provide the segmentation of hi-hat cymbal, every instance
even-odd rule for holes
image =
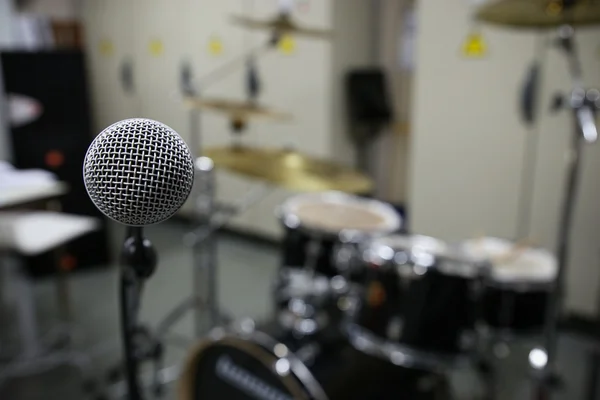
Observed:
[[[282,14],[273,19],[267,20],[258,20],[243,16],[233,16],[234,23],[252,29],[266,29],[273,30],[280,34],[296,34],[314,38],[325,39],[330,39],[334,35],[332,31],[323,29],[303,27],[292,21],[289,15],[285,14]]]
[[[563,6],[563,0],[502,0],[482,6],[476,13],[476,18],[485,22],[519,28],[554,28],[566,24],[577,26],[600,24],[600,0],[576,0],[572,6]]]
[[[310,157],[292,150],[260,148],[255,148],[236,146],[234,147],[222,147],[205,149],[204,155],[212,159],[217,168],[222,168],[241,175],[265,181],[291,190],[304,191],[316,191],[335,190],[360,194],[371,192],[373,185],[372,180],[360,172],[320,159]]]
[[[187,97],[184,102],[191,107],[224,113],[235,119],[248,119],[263,118],[275,120],[288,120],[292,118],[291,114],[273,110],[267,107],[248,101],[240,101],[220,99],[207,99],[191,97]]]

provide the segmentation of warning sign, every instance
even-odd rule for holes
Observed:
[[[99,49],[100,54],[106,57],[111,56],[114,52],[114,46],[112,42],[108,39],[102,39],[99,43],[98,47]]]
[[[148,49],[150,54],[153,56],[157,57],[162,55],[164,51],[164,46],[161,40],[157,39],[154,39],[150,41]]]
[[[218,56],[222,54],[223,50],[223,43],[219,36],[212,36],[209,40],[208,47],[208,51],[210,55],[214,56]]]
[[[282,53],[286,55],[290,55],[294,53],[296,48],[296,44],[292,36],[288,34],[284,34],[280,40],[278,45],[279,49]]]
[[[468,34],[463,44],[462,48],[462,52],[465,57],[470,58],[483,58],[487,53],[487,45],[484,38],[482,34],[478,32],[473,32]]]

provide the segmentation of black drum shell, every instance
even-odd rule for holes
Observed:
[[[316,240],[319,244],[319,251],[315,267],[315,271],[330,278],[338,274],[335,262],[335,251],[341,242],[336,236],[325,236],[318,238],[312,236],[302,229],[298,228],[290,228],[284,225],[284,237],[282,243],[282,266],[296,268],[306,268],[307,264],[307,247],[311,240]]]
[[[316,344],[321,349],[315,357],[304,363],[324,391],[329,400],[395,400],[401,398],[416,400],[438,400],[447,399],[445,380],[442,376],[430,372],[401,368],[383,360],[366,355],[353,348],[344,341],[326,342],[321,343],[315,337],[300,339],[294,337],[272,324],[260,332],[272,332],[270,336],[278,342],[286,345],[290,351],[295,352],[306,346]],[[188,370],[184,374],[192,371],[190,387],[182,387],[182,392],[187,394],[181,400],[252,400],[256,399],[230,385],[219,378],[216,373],[212,373],[218,358],[226,354],[230,359],[268,381],[274,389],[283,392],[285,387],[277,382],[277,375],[258,365],[248,354],[222,344],[215,344],[206,346],[201,356],[196,358],[195,362],[188,363]],[[271,397],[286,400],[281,397]],[[193,365],[193,371],[189,369]]]
[[[352,319],[354,323],[381,338],[420,350],[448,355],[464,353],[471,343],[465,342],[465,338],[474,331],[474,323],[476,319],[475,299],[479,282],[475,279],[460,276],[446,275],[433,268],[420,277],[401,277],[395,268],[383,268],[371,265],[366,265],[366,278],[362,294],[358,296],[360,300]],[[371,297],[373,288],[382,291],[380,304]],[[396,321],[401,321],[401,328],[393,328]],[[390,335],[390,330],[397,332]]]
[[[542,288],[524,288],[512,287],[505,285],[486,285],[483,291],[481,302],[481,320],[488,327],[494,330],[512,332],[515,334],[534,334],[542,331],[546,320],[547,305],[550,297],[550,291]]]

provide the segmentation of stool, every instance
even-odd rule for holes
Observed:
[[[91,359],[87,354],[66,348],[54,351],[52,345],[44,345],[40,340],[35,312],[34,282],[17,262],[19,256],[30,256],[49,251],[59,252],[62,246],[75,239],[98,229],[100,221],[94,218],[49,211],[9,211],[0,213],[0,252],[8,262],[1,272],[6,274],[4,285],[0,290],[6,298],[9,291],[17,310],[17,325],[22,346],[20,354],[10,360],[8,364],[0,367],[0,386],[6,379],[30,375],[62,365],[71,365],[77,367],[81,372],[85,382],[91,382]],[[59,306],[65,328],[62,333],[70,342],[72,329],[69,325],[68,294],[64,271],[57,271],[58,281]]]

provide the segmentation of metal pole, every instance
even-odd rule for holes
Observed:
[[[216,242],[213,232],[211,232],[215,209],[216,181],[214,165],[211,159],[204,157],[199,157],[196,161],[196,168],[199,173],[196,185],[198,189],[195,201],[195,208],[201,227],[201,231],[208,231],[207,235],[195,234],[193,239],[194,275],[194,289],[197,296],[204,292],[205,287],[207,299],[204,303],[208,306],[210,326],[214,326],[220,323],[220,312],[218,302],[216,246]],[[196,319],[195,332],[198,337],[206,334],[206,328],[203,323],[201,307],[196,307]],[[206,279],[204,279],[204,272],[206,272]],[[198,240],[203,236],[202,240]]]
[[[548,306],[545,333],[545,347],[548,357],[546,366],[546,370],[552,375],[555,371],[558,334],[558,326],[564,293],[564,283],[569,254],[569,242],[571,235],[574,209],[579,180],[579,173],[581,161],[581,152],[584,142],[583,137],[577,128],[572,138],[571,147],[567,162],[567,172],[565,196],[563,200],[558,233],[557,247],[557,261],[558,271],[556,279],[556,285]]]
[[[575,33],[572,26],[566,25],[559,29],[559,43],[566,56],[571,77],[573,90],[569,99],[569,105],[573,112],[574,127],[567,162],[566,188],[560,217],[557,242],[557,258],[558,270],[555,288],[548,305],[545,332],[545,350],[547,354],[547,360],[543,371],[543,382],[539,389],[549,393],[547,385],[556,380],[556,366],[558,334],[558,327],[564,294],[564,284],[569,254],[569,242],[571,235],[576,197],[578,189],[582,151],[584,144],[594,142],[597,138],[597,132],[592,116],[590,121],[582,119],[582,115],[590,116],[598,106],[586,98],[586,92],[583,87],[581,66],[577,55],[574,37]]]

